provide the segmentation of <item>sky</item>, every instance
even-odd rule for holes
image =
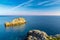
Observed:
[[[0,15],[60,15],[60,0],[0,0]]]

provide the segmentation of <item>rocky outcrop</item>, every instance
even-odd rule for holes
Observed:
[[[60,34],[55,35],[53,36],[54,35],[48,36],[44,31],[36,30],[32,30],[28,32],[26,40],[60,40]]]
[[[47,38],[48,36],[45,32],[38,30],[32,30],[28,32],[27,39],[25,40],[49,40]]]
[[[7,27],[14,26],[21,25],[26,23],[26,20],[23,18],[17,18],[15,19],[10,22],[6,22],[5,25]]]

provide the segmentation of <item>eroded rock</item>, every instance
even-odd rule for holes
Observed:
[[[32,30],[28,32],[27,39],[25,40],[49,40],[47,38],[48,36],[45,32],[38,30]]]

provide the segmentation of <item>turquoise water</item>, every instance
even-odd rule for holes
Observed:
[[[0,16],[0,40],[24,40],[28,31],[31,30],[37,29],[40,30],[44,31],[49,35],[51,35],[60,34],[60,16]],[[16,18],[18,18],[21,17],[25,18],[27,23],[23,25],[19,26],[11,27],[5,27],[4,23],[7,22],[9,22]]]

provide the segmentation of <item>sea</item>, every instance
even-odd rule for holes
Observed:
[[[11,15],[13,16],[9,16],[5,15],[7,16],[0,16],[0,40],[24,40],[26,37],[27,33],[31,30],[40,30],[45,32],[49,35],[53,35],[60,34],[60,16],[19,16],[15,15],[17,16]],[[27,23],[22,25],[16,26],[6,27],[5,24],[7,22],[13,22],[11,21],[17,18],[25,18],[26,22]]]

